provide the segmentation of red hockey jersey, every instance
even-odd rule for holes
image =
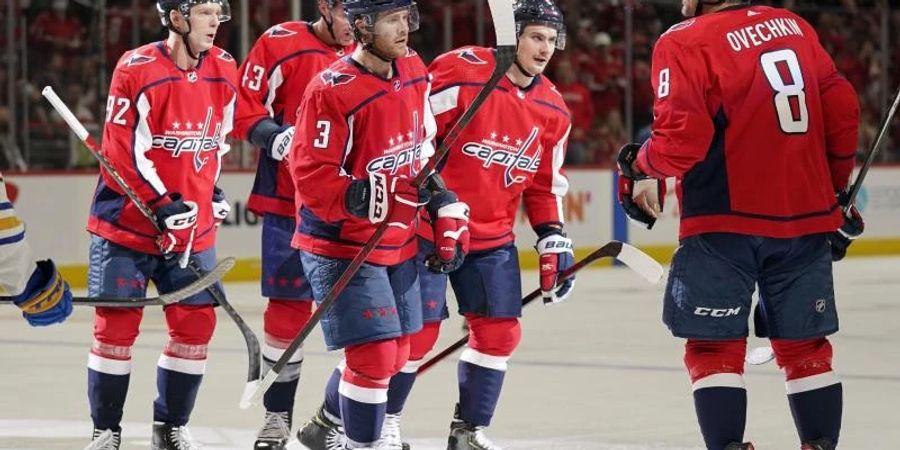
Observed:
[[[834,193],[847,185],[857,144],[859,104],[852,86],[836,72],[835,64],[821,46],[815,31],[807,22],[787,10],[761,6],[739,6],[691,19],[674,26],[658,40],[653,56],[652,79],[656,94],[652,135],[638,155],[639,169],[657,178],[673,176],[678,178],[677,190],[681,206],[681,238],[706,232],[727,232],[784,238],[834,230],[843,223]]]
[[[353,179],[368,179],[369,173],[383,172],[414,177],[433,153],[431,141],[434,133],[434,122],[428,99],[430,84],[427,70],[418,55],[410,51],[409,55],[395,61],[392,79],[385,79],[369,72],[350,57],[344,57],[319,74],[307,89],[300,108],[289,162],[298,197],[302,202],[299,208],[298,225],[292,244],[297,248],[317,254],[337,258],[353,258],[372,235],[377,225],[351,215],[345,208],[345,192]],[[415,256],[417,249],[414,223],[408,230],[390,227],[367,262],[393,266]]]
[[[504,76],[450,149],[445,161],[440,165],[440,172],[448,187],[470,206],[471,250],[478,251],[499,247],[514,240],[513,228],[518,210],[523,200],[531,226],[563,223],[562,201],[568,189],[568,182],[562,170],[571,122],[570,113],[561,95],[547,78],[540,74],[529,88],[521,89]],[[430,98],[438,129],[436,142],[440,142],[472,102],[489,78],[495,66],[493,49],[478,47],[463,47],[440,56],[434,60],[429,69],[433,77],[433,93]],[[429,239],[433,238],[430,226],[423,221],[418,234]]]
[[[170,58],[165,41],[146,45],[125,53],[120,59],[114,72],[107,102],[107,112],[101,151],[141,200],[152,208],[154,203],[169,193],[180,193],[186,200],[196,202],[199,208],[198,226],[193,247],[195,251],[202,251],[214,246],[215,230],[211,204],[214,186],[219,175],[221,158],[231,148],[225,141],[233,126],[233,116],[237,98],[237,68],[233,57],[215,46],[195,69],[184,71],[178,68]],[[146,253],[160,254],[155,242],[158,233],[151,222],[142,215],[104,169],[101,174],[95,193],[87,228],[90,232],[123,246]]]
[[[314,76],[345,54],[352,54],[353,47],[336,49],[325,44],[314,35],[311,24],[304,22],[286,22],[272,27],[259,38],[239,70],[241,77],[240,93],[235,124],[235,133],[238,138],[248,140],[255,127],[263,120],[270,117],[280,124],[293,125],[296,120],[296,113],[307,85]],[[294,203],[294,186],[286,163],[272,158],[266,149],[260,152],[256,177],[248,203],[248,209],[259,215],[269,213],[290,217],[296,214]]]

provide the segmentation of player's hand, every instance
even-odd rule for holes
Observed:
[[[540,279],[540,288],[542,292],[543,301],[545,304],[562,302],[572,292],[574,285],[574,276],[562,281],[559,278],[560,273],[574,265],[574,255],[572,242],[561,229],[551,228],[539,232],[539,237],[535,248],[539,255]]]
[[[434,195],[428,204],[427,208],[432,220],[433,228],[434,253],[426,257],[425,263],[430,270],[437,273],[449,273],[459,268],[462,264],[469,249],[470,234],[468,229],[469,213],[469,206],[465,203],[459,201],[457,196],[453,191],[445,190]]]
[[[271,157],[276,160],[283,161],[290,151],[293,137],[295,132],[295,126],[284,126],[276,133],[272,135],[268,144],[268,150]]]
[[[414,186],[410,178],[381,173],[371,173],[368,180],[354,180],[345,195],[345,205],[348,212],[357,217],[366,218],[372,223],[386,222],[390,226],[407,229],[415,219],[419,208],[428,203],[431,194],[427,189]]]
[[[637,154],[640,149],[640,144],[632,143],[624,145],[620,150],[617,162],[620,168],[618,178],[618,201],[629,219],[647,229],[651,229],[663,211],[666,189],[665,180],[658,180],[650,178],[637,172],[635,165]]]
[[[844,221],[841,227],[837,230],[829,234],[828,239],[831,247],[832,261],[841,261],[846,255],[848,248],[853,242],[857,238],[864,232],[865,225],[862,217],[855,205],[851,205],[848,211],[843,214]]]
[[[31,326],[45,326],[63,322],[72,313],[72,296],[68,284],[64,281],[51,260],[38,261],[35,269],[28,281],[24,291],[12,300],[23,312],[23,316]]]
[[[224,191],[215,185],[212,198],[212,211],[215,225],[218,226],[227,218],[231,210],[230,205],[226,198]]]
[[[165,256],[173,253],[190,253],[193,243],[197,226],[198,212],[198,207],[196,203],[191,201],[184,201],[180,194],[174,193],[169,195],[161,201],[162,205],[157,206],[155,212],[157,223],[162,231],[157,240],[158,247]]]

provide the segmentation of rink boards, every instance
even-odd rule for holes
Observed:
[[[85,280],[89,239],[84,227],[97,178],[96,174],[5,174],[16,208],[28,225],[28,236],[38,256],[54,258],[72,284],[82,286]],[[678,211],[673,189],[669,189],[665,214],[652,231],[642,230],[626,221],[615,200],[615,181],[613,171],[601,169],[576,169],[568,171],[570,189],[563,206],[566,218],[566,227],[579,253],[586,254],[612,239],[630,241],[662,261],[668,260],[677,241]],[[853,255],[900,254],[900,167],[881,167],[871,170],[858,201],[866,221],[866,234],[850,249]],[[251,172],[224,172],[219,183],[232,202],[232,213],[220,231],[217,247],[220,255],[237,257],[239,262],[227,279],[234,281],[245,281],[259,279],[259,239],[261,220],[246,209],[246,198],[254,180]],[[535,268],[534,235],[521,208],[515,229],[523,267]]]

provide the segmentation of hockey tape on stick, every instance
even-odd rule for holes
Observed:
[[[612,257],[623,263],[628,267],[636,272],[643,278],[652,284],[658,283],[663,273],[663,267],[651,257],[638,249],[628,244],[617,241],[611,241],[599,249],[594,251],[571,267],[563,271],[558,280],[558,285],[575,275],[578,271],[598,260],[608,257]],[[465,345],[468,341],[468,333],[461,338],[434,356],[419,367],[417,377],[421,375],[437,363],[454,353]],[[537,298],[541,297],[541,289],[536,289],[522,299],[523,308]]]
[[[494,24],[498,46],[495,51],[495,67],[490,78],[447,134],[442,142],[428,162],[412,181],[414,186],[422,186],[471,120],[514,62],[516,55],[517,39],[515,29],[514,11],[512,0],[488,0]],[[348,266],[316,309],[308,322],[259,383],[248,383],[239,403],[240,408],[245,409],[260,402],[264,394],[277,378],[290,359],[321,320],[321,315],[328,310],[378,244],[388,228],[387,222],[381,222],[364,246],[351,261]]]
[[[90,134],[50,86],[46,86],[42,91],[42,95],[47,99],[72,130],[84,143],[107,173],[144,216],[151,222],[158,232],[162,232],[151,209],[145,204],[140,199],[125,181],[107,158],[102,153],[100,147]],[[247,348],[249,361],[248,368],[248,380],[258,379],[261,369],[261,353],[258,339],[250,328],[217,287],[212,284],[205,288],[215,300],[229,316],[238,328],[244,338]],[[185,252],[180,262],[186,263],[181,267],[188,267],[199,279],[204,274],[190,258],[190,252]]]

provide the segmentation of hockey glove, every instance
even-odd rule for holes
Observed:
[[[843,214],[844,221],[841,227],[837,230],[829,234],[828,238],[830,245],[832,257],[832,261],[841,261],[846,255],[848,248],[853,242],[857,238],[864,232],[865,225],[862,217],[855,205],[851,205],[848,211]],[[843,209],[846,205],[840,199],[841,195],[839,195],[839,203]]]
[[[574,255],[572,242],[561,229],[550,227],[542,230],[536,229],[539,237],[535,248],[539,254],[540,284],[544,304],[563,302],[571,292],[574,286],[574,275],[564,280],[559,280],[559,274],[574,264]]]
[[[446,274],[458,269],[462,264],[469,249],[470,234],[468,229],[469,213],[469,208],[467,204],[459,201],[457,196],[453,191],[445,190],[434,194],[427,207],[433,226],[434,253],[426,257],[425,264],[433,272]]]
[[[217,227],[227,218],[231,210],[230,205],[226,198],[224,191],[217,186],[214,188],[212,200],[212,211],[215,224]]]
[[[23,292],[14,298],[13,303],[23,310],[23,316],[31,326],[45,326],[63,322],[71,313],[73,308],[72,297],[68,284],[64,281],[51,260],[36,262],[36,268],[29,279]]]
[[[620,150],[617,161],[619,166],[618,183],[618,201],[629,219],[644,228],[651,230],[657,218],[640,206],[635,200],[635,195],[646,198],[649,207],[655,209],[658,204],[658,213],[663,210],[666,191],[666,185],[665,180],[656,180],[635,172],[632,168],[641,147],[640,144],[631,143],[623,146]],[[647,185],[655,182],[655,194],[652,187]]]
[[[284,126],[270,137],[267,147],[272,158],[278,161],[283,161],[290,151],[295,130],[295,126]]]
[[[418,208],[428,203],[431,193],[426,189],[413,186],[410,179],[382,173],[371,173],[368,180],[354,180],[345,194],[345,208],[354,216],[361,218],[366,218],[372,223],[386,222],[390,226],[406,229],[410,226],[416,217]]]
[[[168,255],[174,252],[190,255],[197,226],[198,212],[198,207],[196,203],[191,201],[184,201],[180,194],[169,194],[163,201],[164,205],[158,206],[155,212],[157,223],[162,231],[157,241],[158,246],[164,255]],[[187,260],[185,259],[182,268],[186,267]]]

